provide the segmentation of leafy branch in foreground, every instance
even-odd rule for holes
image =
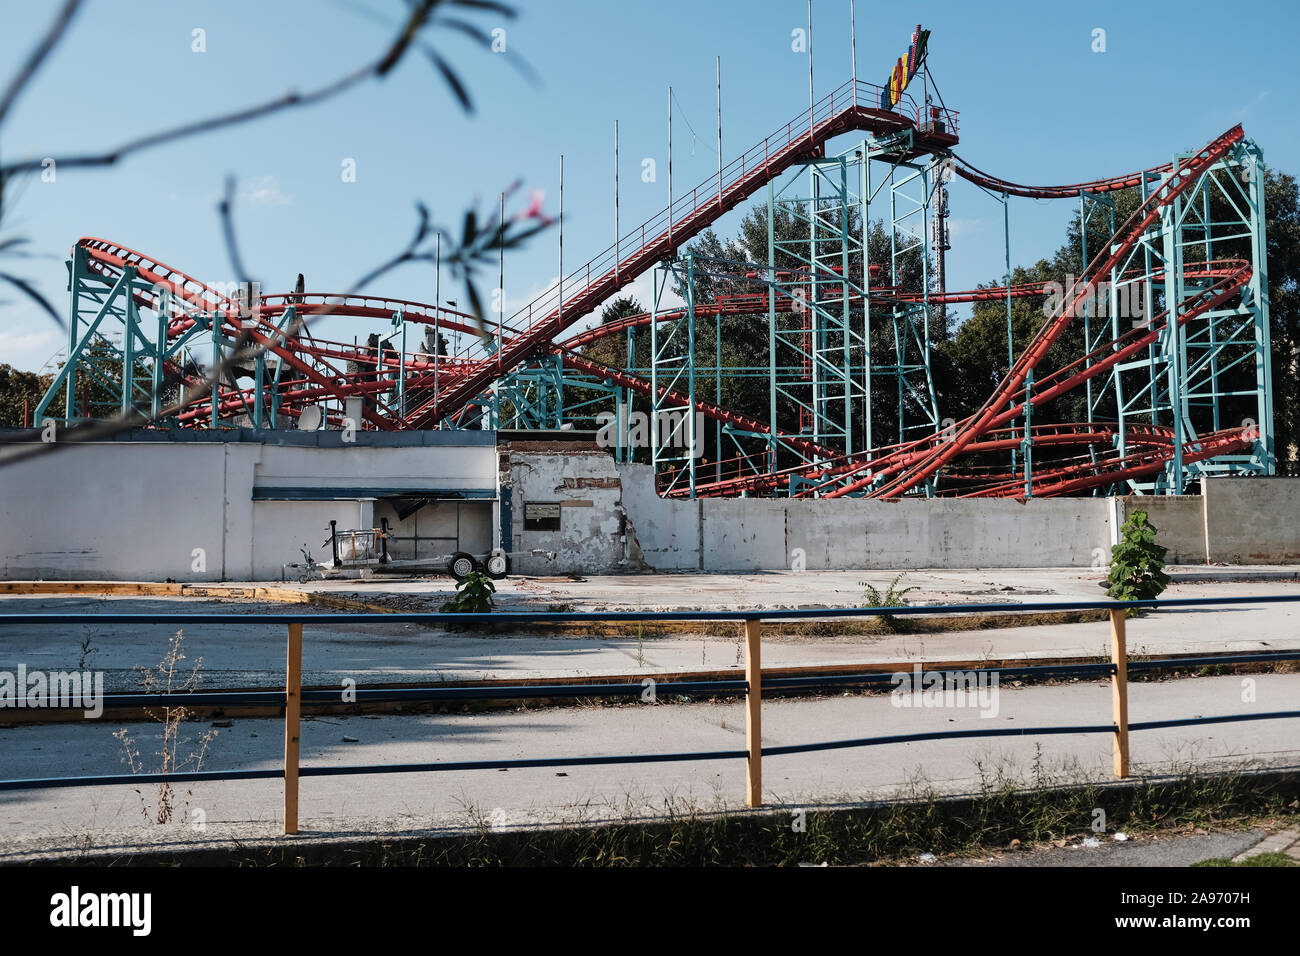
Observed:
[[[67,157],[55,161],[66,166],[110,166],[129,153],[224,127],[241,124],[283,110],[319,103],[372,76],[387,77],[414,44],[431,60],[466,112],[473,111],[468,92],[457,74],[420,34],[427,28],[444,28],[470,37],[495,52],[494,38],[467,20],[440,15],[445,10],[458,7],[474,13],[493,13],[512,20],[517,15],[511,6],[491,0],[404,0],[410,12],[381,58],[306,94],[291,92],[278,99],[145,136],[103,154]],[[449,230],[431,226],[426,206],[418,204],[419,224],[414,238],[405,250],[361,278],[346,294],[353,294],[383,274],[410,261],[433,261],[442,252],[455,277],[463,279],[480,334],[487,336],[480,296],[474,284],[475,269],[488,261],[492,253],[516,247],[552,223],[541,211],[541,193],[535,193],[530,207],[507,221],[499,213],[480,228],[476,211],[467,212],[459,241],[452,238]],[[58,441],[14,448],[0,455],[0,466],[47,452],[70,443],[98,440],[170,416],[215,393],[239,366],[266,351],[274,339],[265,336],[259,342],[252,329],[242,327],[225,357],[213,367],[202,381],[185,389],[178,399],[150,416],[134,408],[108,421],[77,426],[60,436]],[[0,119],[28,83],[47,54],[60,39],[79,3],[72,0],[8,87],[0,106]],[[232,215],[234,187],[232,179],[218,208],[231,261],[241,283],[249,281],[236,245]],[[63,328],[58,312],[29,281],[0,270],[0,279],[29,296]],[[0,165],[0,224],[4,215],[3,190],[6,176],[34,172],[43,161]],[[163,374],[163,387],[173,390],[184,381],[173,368]],[[17,237],[0,241],[0,256],[14,251],[27,240]],[[284,336],[294,337],[308,325],[300,314]],[[431,250],[429,240],[445,241],[446,250]],[[507,59],[530,74],[524,63],[508,54]],[[328,306],[313,316],[317,319],[334,311]]]
[[[417,203],[418,224],[414,236],[404,251],[357,281],[355,288],[359,289],[400,265],[413,262],[434,263],[440,258],[450,266],[454,277],[464,281],[469,306],[482,336],[487,336],[481,297],[474,281],[478,268],[493,261],[492,254],[517,248],[533,236],[552,225],[554,221],[542,211],[543,192],[535,191],[528,207],[507,219],[497,210],[481,225],[476,210],[472,208],[465,214],[459,239],[451,235],[448,230],[431,224],[429,211],[423,203]],[[521,182],[515,181],[504,194],[507,199],[518,190]],[[439,236],[443,240],[440,251],[435,241]]]
[[[370,78],[384,78],[399,64],[413,45],[420,47],[427,54],[436,52],[420,34],[427,28],[445,27],[463,33],[469,30],[485,39],[490,48],[490,39],[474,26],[458,19],[437,17],[440,9],[455,7],[514,19],[516,11],[508,5],[487,0],[404,0],[409,12],[395,36],[379,57],[329,82],[303,93],[292,90],[274,99],[142,136],[102,152],[53,158],[58,166],[66,168],[113,165],[129,154],[221,128],[237,125],[287,110],[314,105],[331,98]],[[29,57],[24,68],[10,85],[4,106],[15,100],[31,79],[47,50],[39,58]],[[439,71],[461,104],[466,106],[464,82],[440,57],[443,67]],[[41,170],[44,159],[31,159],[0,165],[0,174],[10,175]],[[38,47],[57,43],[71,16],[70,12],[60,20],[58,31],[46,36]],[[74,12],[78,3],[67,4]]]
[[[64,168],[112,166],[130,154],[201,134],[250,122],[279,112],[319,104],[371,78],[383,79],[399,64],[413,45],[430,58],[462,107],[472,113],[468,92],[460,76],[421,34],[427,29],[444,29],[469,36],[490,50],[493,38],[476,25],[459,17],[442,15],[442,11],[452,8],[513,19],[518,15],[511,6],[491,0],[404,0],[408,14],[381,55],[352,71],[304,93],[291,90],[277,98],[137,137],[104,152],[65,156],[32,158],[0,165],[0,225],[5,220],[4,189],[7,179],[44,170],[47,164]],[[29,86],[45,60],[62,39],[80,5],[80,0],[66,0],[48,31],[38,41],[0,96],[0,128],[14,103]],[[9,285],[37,304],[61,329],[66,327],[57,310],[30,280],[0,269],[0,283]],[[0,236],[0,258],[15,255],[25,238]],[[506,59],[520,67],[523,61],[509,54]]]
[[[17,446],[0,453],[0,466],[51,452],[69,444],[100,440],[158,419],[167,419],[209,396],[231,373],[267,350],[275,339],[266,330],[241,325],[239,333],[221,361],[200,382],[185,389],[177,400],[168,404],[153,415],[134,409],[108,420],[75,426],[58,435],[57,442],[30,443],[30,433],[8,440]],[[473,210],[466,215],[461,240],[450,239],[442,257],[450,264],[454,275],[464,279],[481,336],[488,336],[482,313],[481,299],[474,285],[475,268],[489,260],[492,253],[515,248],[553,223],[541,210],[542,194],[536,191],[529,206],[512,217],[504,219],[497,212],[481,227]],[[425,204],[417,204],[419,222],[414,236],[403,251],[354,282],[343,294],[344,298],[360,291],[372,281],[407,262],[433,262],[437,254],[429,245],[437,235],[449,235],[447,230],[432,225]],[[230,257],[241,283],[250,282],[242,267],[233,222],[233,179],[218,207]],[[309,323],[301,314],[283,334],[287,340],[297,336]],[[170,368],[163,377],[162,388],[173,388],[184,383]],[[329,304],[312,315],[313,322],[330,314],[335,310]],[[507,191],[508,196],[517,190],[518,182]]]

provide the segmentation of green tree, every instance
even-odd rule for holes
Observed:
[[[771,361],[766,309],[719,319],[706,315],[697,318],[695,334],[697,368],[713,368],[721,335],[721,405],[766,422],[772,418],[768,369]],[[753,204],[740,222],[735,237],[725,239],[708,229],[686,247],[698,257],[694,284],[696,304],[709,305],[728,295],[765,293],[762,273],[768,266],[768,206],[762,202]],[[881,274],[871,279],[873,288],[893,285],[908,292],[920,292],[925,273],[922,249],[913,248],[899,256],[897,277],[889,275],[891,239],[883,222],[874,221],[868,230],[865,263],[859,243],[850,243],[848,277],[856,287],[864,287],[863,273],[866,262],[884,265]],[[771,263],[779,270],[801,270],[807,268],[797,244],[810,238],[809,222],[787,206],[776,206],[771,229],[777,246]],[[897,434],[899,390],[882,376],[872,376],[873,427],[877,436]],[[895,354],[890,307],[872,306],[871,350],[874,356]],[[776,425],[787,433],[799,432],[799,403],[788,395],[777,396]],[[777,329],[795,331],[807,326],[807,315],[794,311],[790,297],[777,298]],[[931,309],[931,342],[941,342],[949,338],[943,310]],[[697,395],[714,402],[719,382],[707,373],[697,377]],[[843,252],[838,239],[818,239],[818,255],[837,262]],[[803,357],[790,345],[778,341],[777,365],[796,366]],[[733,455],[724,436],[722,447],[717,447],[714,430],[710,427],[705,457]],[[866,365],[866,350],[859,344],[850,347],[850,364],[860,378]],[[862,223],[857,207],[848,207],[847,228],[850,236],[861,237]],[[866,429],[861,414],[854,414],[854,445],[860,449],[865,443]],[[680,297],[687,291],[679,280],[674,289]],[[828,202],[825,207],[832,216],[839,206]],[[778,468],[794,464],[794,459],[778,461]],[[915,401],[905,393],[904,402]]]
[[[1274,420],[1278,471],[1285,474],[1300,474],[1295,448],[1300,442],[1300,377],[1297,373],[1297,357],[1300,353],[1300,198],[1294,176],[1267,169],[1264,181]],[[959,420],[977,410],[1008,372],[1007,312],[1004,300],[978,303],[947,343],[940,343],[934,362],[943,413]],[[1066,281],[1080,278],[1086,265],[1082,252],[1083,227],[1077,210],[1067,226],[1065,240],[1051,257],[1013,270],[1012,283]],[[1047,319],[1043,296],[1012,300],[1011,321],[1014,354],[1018,357]],[[1082,320],[1072,321],[1035,371],[1037,381],[1085,355]],[[1036,422],[1081,421],[1088,417],[1086,392],[1080,387],[1034,409]],[[1235,234],[1228,225],[1213,228],[1208,253],[1212,258],[1250,258],[1249,238]],[[1255,387],[1252,363],[1238,362],[1220,371],[1221,392],[1250,391]],[[1220,401],[1220,428],[1258,415],[1251,397],[1228,395]],[[1211,189],[1210,220],[1222,223],[1241,212],[1229,206],[1234,187],[1225,182],[1220,189]],[[1112,192],[1115,226],[1120,228],[1141,201],[1137,189]],[[1098,216],[1093,216],[1087,234],[1090,259],[1111,238]],[[1104,396],[1095,388],[1094,420],[1114,420],[1118,413],[1109,395]],[[1184,249],[1184,262],[1204,261],[1208,252],[1203,244],[1191,244]],[[1197,429],[1210,430],[1214,425],[1205,408],[1193,405],[1192,412]],[[1157,284],[1150,307],[1152,315],[1166,309],[1163,287]],[[1145,384],[1135,379],[1125,394],[1133,394]],[[1001,276],[980,287],[1001,286]]]
[[[21,371],[7,364],[0,364],[0,427],[7,428],[30,427],[37,405],[47,390],[53,375]],[[56,414],[61,414],[62,397],[56,400],[60,410]]]

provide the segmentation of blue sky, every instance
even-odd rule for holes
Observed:
[[[33,279],[58,307],[66,308],[64,257],[82,234],[111,238],[212,283],[233,280],[214,209],[227,174],[240,180],[237,220],[245,260],[266,291],[287,291],[300,270],[312,291],[339,291],[405,244],[421,199],[440,222],[453,223],[476,198],[485,207],[513,180],[546,192],[546,209],[556,212],[559,156],[565,155],[565,271],[609,246],[613,229],[613,122],[620,120],[623,229],[656,213],[666,202],[667,87],[675,90],[674,175],[678,190],[706,179],[716,167],[714,57],[722,56],[724,161],[786,123],[807,106],[807,58],[791,51],[791,30],[805,26],[805,0],[657,0],[652,4],[581,0],[521,1],[519,20],[472,16],[484,28],[505,27],[507,44],[541,75],[534,87],[503,60],[448,32],[430,35],[466,80],[479,109],[467,118],[423,57],[412,56],[386,81],[367,83],[326,104],[150,150],[103,170],[59,170],[53,183],[33,179],[9,186],[5,233],[27,235],[38,258],[5,265]],[[960,112],[961,157],[994,175],[1035,185],[1074,182],[1160,164],[1241,121],[1274,168],[1300,172],[1300,137],[1293,119],[1300,85],[1293,49],[1300,15],[1290,0],[1264,0],[1239,9],[1222,3],[1184,2],[1174,17],[1133,2],[1056,3],[880,2],[857,2],[858,77],[880,83],[919,21],[931,30],[930,65],[946,104]],[[144,133],[322,83],[376,56],[389,38],[389,27],[355,11],[361,5],[396,23],[402,11],[398,0],[173,2],[88,0],[72,29],[0,131],[0,156],[9,161],[106,148]],[[951,191],[950,288],[967,288],[1002,273],[1001,206],[960,181]],[[35,370],[60,349],[62,338],[47,317],[0,289],[0,361]],[[817,91],[827,92],[850,76],[848,0],[814,0],[813,45]],[[1012,200],[1011,257],[1019,265],[1050,254],[1061,241],[1071,203]],[[554,229],[506,260],[507,302],[514,307],[555,280],[557,267]],[[55,5],[1,0],[0,83],[45,27]],[[394,297],[433,301],[432,269],[409,266],[366,290]],[[657,183],[641,182],[641,161],[650,156],[660,165]],[[321,330],[343,339],[370,331],[355,324]],[[206,53],[191,51],[195,28],[206,30]],[[342,182],[341,164],[356,160],[357,182]],[[1105,30],[1106,52],[1091,51],[1096,28]],[[463,298],[444,275],[443,298]],[[718,227],[724,235],[734,229],[735,213]]]

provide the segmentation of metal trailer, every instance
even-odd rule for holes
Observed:
[[[330,535],[321,546],[330,545],[331,561],[327,564],[318,563],[305,548],[301,549],[305,562],[285,564],[284,569],[293,568],[299,571],[298,582],[305,583],[316,573],[323,579],[349,568],[372,568],[378,572],[426,570],[442,570],[459,582],[475,571],[481,571],[497,581],[510,575],[512,558],[525,554],[555,560],[556,552],[539,549],[523,552],[508,552],[498,547],[482,555],[461,551],[421,558],[404,560],[391,558],[388,553],[389,526],[387,518],[382,518],[380,528],[342,530],[337,528],[337,522],[331,521],[328,528]]]

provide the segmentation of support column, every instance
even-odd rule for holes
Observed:
[[[286,681],[284,787],[284,834],[289,835],[298,833],[299,781],[301,683],[302,647],[302,623],[293,623],[288,626]]]
[[[760,640],[761,622],[757,620],[747,620],[744,624],[746,651],[746,678],[748,685],[746,697],[746,744],[748,752],[747,791],[747,805],[751,807],[762,807],[761,700],[762,696],[761,677],[761,644]]]
[[[1110,609],[1111,633],[1111,658],[1116,670],[1112,676],[1113,719],[1115,727],[1113,738],[1113,771],[1117,778],[1128,778],[1130,769],[1127,690],[1126,609]]]

